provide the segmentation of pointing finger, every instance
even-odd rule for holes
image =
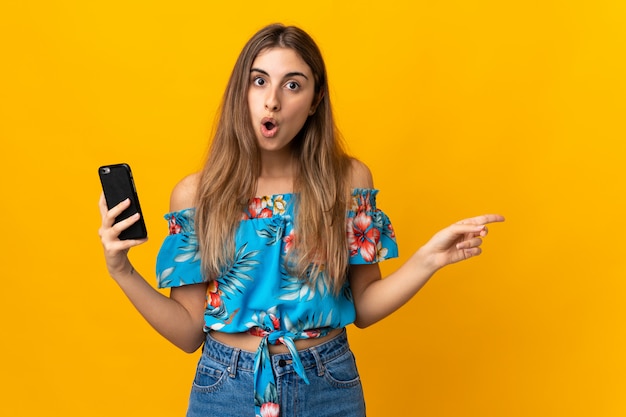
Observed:
[[[462,220],[456,224],[467,224],[482,225],[497,222],[502,222],[506,220],[502,215],[496,214],[487,214],[479,216]]]

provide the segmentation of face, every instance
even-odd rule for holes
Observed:
[[[254,60],[250,74],[250,84],[248,92],[248,102],[251,118],[258,143],[262,151],[283,151],[288,149],[295,135],[299,132],[309,116],[314,113],[314,79],[311,69],[293,49],[276,47],[262,51]]]

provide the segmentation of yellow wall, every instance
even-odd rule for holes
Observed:
[[[99,184],[96,172],[98,165],[123,161],[132,164],[151,239],[131,254],[136,267],[153,281],[154,258],[167,229],[160,216],[167,210],[170,190],[177,180],[200,166],[226,78],[243,43],[261,26],[276,21],[300,25],[315,37],[327,58],[337,119],[352,152],[370,165],[381,193],[379,203],[393,219],[405,258],[436,230],[462,217],[493,211],[507,215],[507,223],[493,226],[484,257],[444,270],[408,305],[385,321],[365,330],[350,329],[352,344],[359,362],[371,416],[626,416],[625,198],[626,3],[621,0],[575,1],[335,1],[218,2],[31,0],[0,2],[0,216],[4,225],[0,251],[2,263],[0,414],[10,416],[182,416],[197,357],[179,352],[144,323],[105,272],[97,233]],[[386,273],[400,264],[392,260],[383,266]]]

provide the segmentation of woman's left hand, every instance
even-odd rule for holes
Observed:
[[[439,269],[449,264],[465,260],[478,255],[482,252],[481,246],[483,238],[487,235],[488,231],[487,224],[497,222],[502,222],[505,220],[503,216],[496,214],[488,214],[462,220],[436,233],[419,251],[424,258],[434,269]]]

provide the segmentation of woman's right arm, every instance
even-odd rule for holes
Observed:
[[[99,204],[102,217],[102,223],[99,232],[109,273],[136,308],[154,329],[179,348],[190,353],[200,347],[205,337],[203,330],[205,302],[207,284],[195,284],[171,289],[170,297],[165,296],[145,281],[143,277],[135,270],[127,256],[129,249],[145,242],[147,240],[120,240],[118,237],[121,231],[127,228],[138,220],[138,214],[113,225],[114,218],[129,206],[129,201],[124,201],[109,211],[103,195],[101,195]],[[183,180],[173,190],[170,205],[171,212],[192,206],[195,189],[195,177],[191,176]]]

